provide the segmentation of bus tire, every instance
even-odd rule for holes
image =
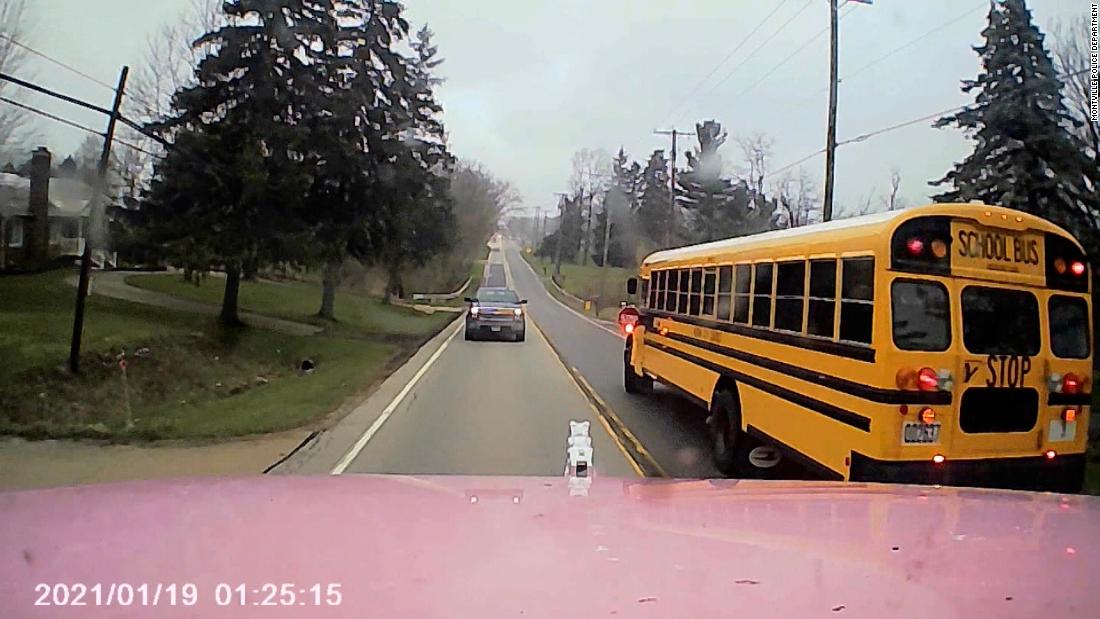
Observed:
[[[741,429],[741,419],[739,398],[736,393],[723,389],[716,392],[711,405],[711,427],[713,458],[716,468],[726,476],[741,476],[747,469],[747,455],[750,447],[748,437]]]
[[[624,354],[624,390],[629,394],[644,394],[648,393],[652,390],[653,380],[648,376],[644,375],[640,376],[635,372],[633,367],[630,362],[630,349],[627,349]]]

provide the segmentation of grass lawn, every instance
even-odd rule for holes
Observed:
[[[212,318],[95,296],[89,297],[80,377],[72,377],[65,368],[75,289],[63,280],[73,273],[57,271],[44,274],[0,277],[0,352],[8,362],[0,366],[0,433],[35,438],[92,437],[121,442],[163,439],[215,439],[289,429],[315,422],[340,406],[343,401],[383,377],[393,365],[436,331],[452,316],[430,316],[391,309],[372,321],[353,311],[355,338],[330,335],[299,337],[258,329],[220,327]],[[305,374],[298,370],[303,358],[314,362],[315,370]],[[128,364],[125,373],[119,368],[117,355],[125,350]],[[257,289],[258,298],[278,297]]]
[[[626,281],[629,277],[636,276],[636,270],[615,267],[603,268],[593,264],[581,265],[561,263],[561,275],[556,279],[562,288],[573,295],[593,302],[593,308],[585,313],[594,315],[598,306],[598,317],[609,320],[617,319],[620,301],[627,300]],[[547,273],[553,273],[553,261],[541,259],[524,252],[524,257],[541,277],[543,265],[547,267]],[[559,294],[548,283],[547,287],[555,297],[571,306],[583,311],[579,304]]]
[[[240,306],[241,310],[325,326],[328,334],[357,335],[414,336],[435,333],[447,322],[451,314],[436,314],[428,316],[416,311],[383,303],[378,298],[343,292],[337,292],[335,307],[337,323],[330,323],[315,316],[320,305],[321,287],[313,284],[292,282],[282,283],[244,281],[241,285]],[[127,277],[125,282],[134,286],[186,299],[220,305],[224,291],[225,280],[217,277],[206,278],[199,286],[186,282],[177,274],[142,274]]]

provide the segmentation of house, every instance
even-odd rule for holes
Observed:
[[[91,201],[95,189],[76,177],[51,177],[51,154],[46,148],[40,147],[32,153],[29,179],[7,171],[0,173],[0,269],[35,269],[42,268],[58,260],[82,255],[91,215]]]

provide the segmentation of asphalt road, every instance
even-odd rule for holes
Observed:
[[[570,420],[590,421],[596,475],[634,476],[636,472],[542,336],[528,323],[526,342],[486,341],[465,341],[460,334],[453,339],[377,431],[370,438],[342,472],[355,473],[510,475],[554,476],[563,474]],[[491,252],[486,285],[506,285],[507,274],[500,251]],[[549,299],[533,298],[528,310],[550,316]],[[334,440],[323,452],[344,451],[346,447]],[[328,462],[340,454],[323,453],[313,459]],[[461,318],[445,332],[462,328]]]
[[[622,337],[581,317],[556,301],[548,292],[514,246],[509,246],[505,251],[515,288],[521,297],[529,300],[529,314],[561,353],[568,364],[578,369],[580,373],[637,438],[669,476],[679,478],[708,477],[723,477],[712,464],[710,443],[705,424],[705,412],[658,384],[650,395],[631,395],[624,392],[622,384],[624,343]]]

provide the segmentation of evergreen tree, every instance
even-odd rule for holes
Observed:
[[[237,306],[240,278],[266,264],[303,261],[305,231],[296,217],[310,177],[302,163],[309,138],[306,128],[324,93],[324,44],[316,45],[318,37],[331,30],[323,25],[333,18],[331,0],[228,0],[221,5],[227,24],[201,37],[195,44],[210,51],[196,67],[194,85],[182,89],[173,96],[174,115],[150,127],[176,139],[154,171],[147,216],[154,233],[167,247],[198,246],[192,258],[224,266],[227,276],[221,316],[224,322],[239,323]]]
[[[981,58],[982,68],[976,80],[963,81],[962,91],[966,93],[976,92],[976,102],[956,114],[937,120],[935,127],[957,126],[975,141],[974,151],[934,184],[953,187],[933,198],[939,201],[967,202],[974,199],[1028,212],[1048,218],[1074,233],[1095,256],[1098,240],[1096,194],[1087,179],[1088,161],[1070,138],[1067,129],[1073,123],[1061,97],[1062,85],[1044,43],[1044,38],[1033,22],[1024,0],[998,0],[990,5],[989,23],[982,34],[985,43],[974,48]]]
[[[651,155],[642,174],[642,189],[636,212],[642,233],[653,247],[664,247],[671,214],[669,205],[668,186],[669,182],[668,163],[663,150],[657,148]]]

